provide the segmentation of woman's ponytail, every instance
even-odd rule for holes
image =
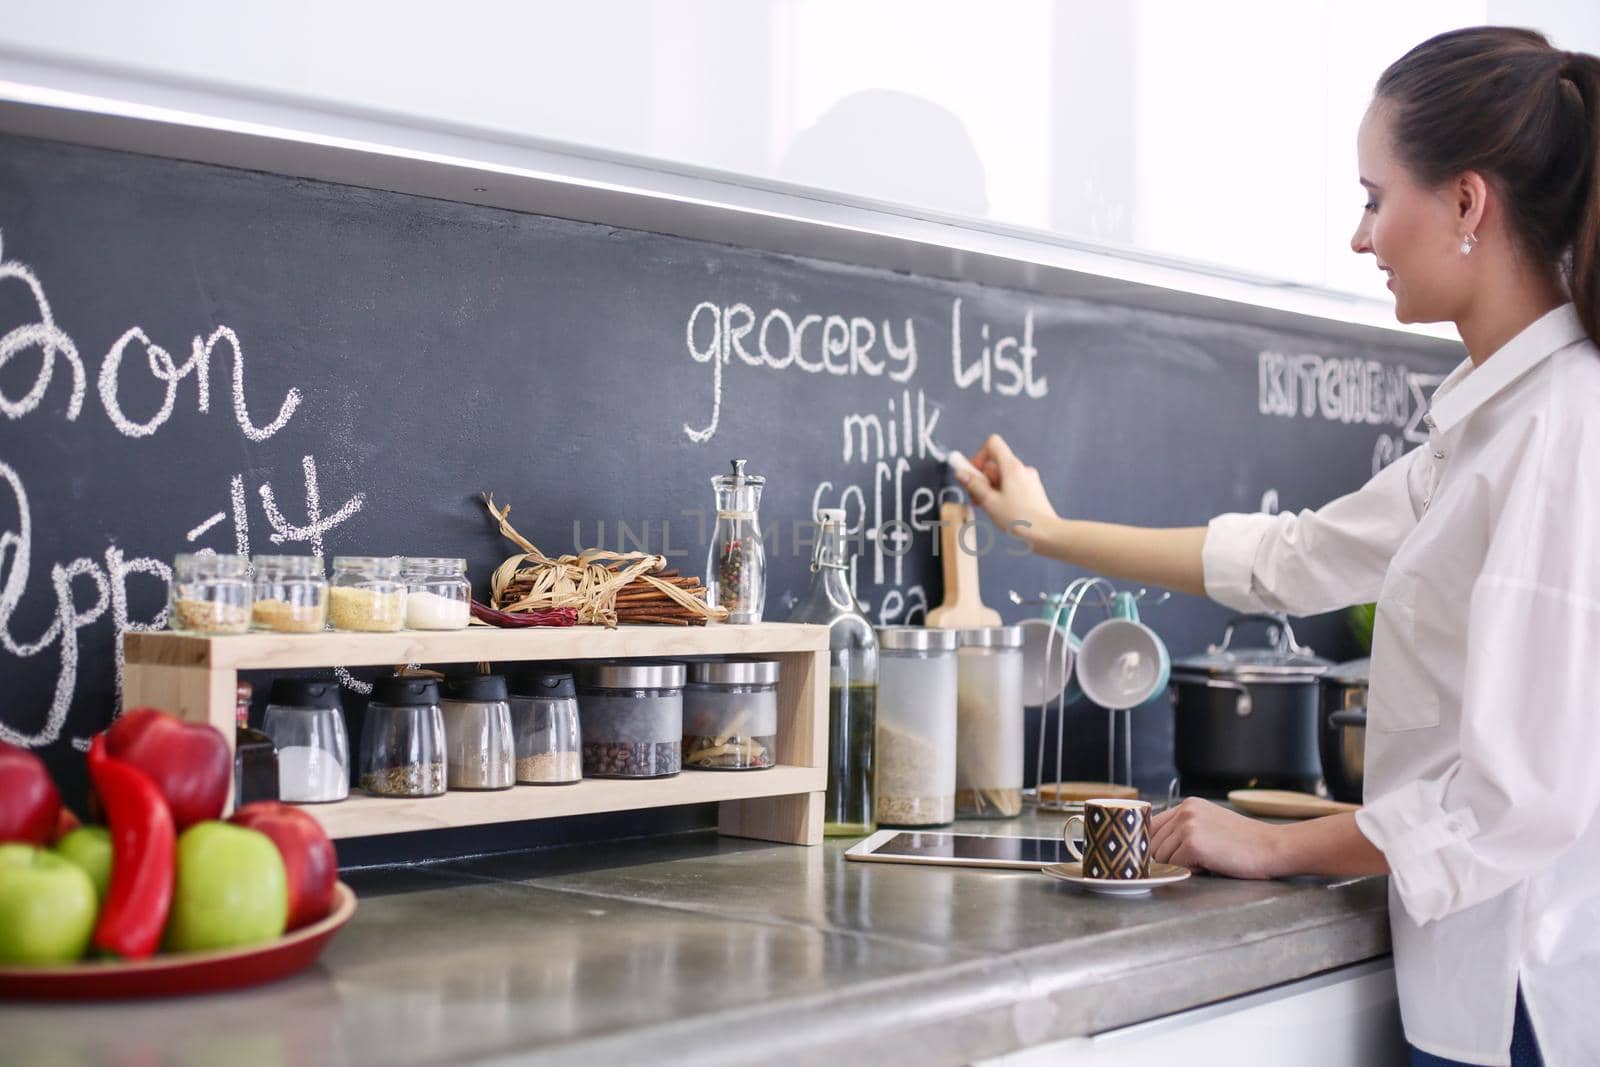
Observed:
[[[1582,102],[1587,121],[1586,170],[1580,198],[1578,223],[1573,232],[1568,282],[1577,311],[1589,337],[1600,345],[1600,57],[1586,53],[1566,53],[1560,77],[1573,86]]]

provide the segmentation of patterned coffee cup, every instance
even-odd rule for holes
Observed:
[[[1069,817],[1063,831],[1064,843],[1069,852],[1081,862],[1083,877],[1110,880],[1137,880],[1149,877],[1151,804],[1141,800],[1117,799],[1085,800],[1083,814]],[[1075,821],[1081,829],[1085,843],[1080,852],[1073,830]]]

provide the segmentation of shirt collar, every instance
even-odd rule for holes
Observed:
[[[1429,409],[1430,426],[1440,432],[1446,432],[1556,352],[1582,339],[1586,334],[1574,305],[1569,302],[1550,311],[1526,327],[1481,364],[1474,367],[1469,360],[1451,374],[1435,393]]]

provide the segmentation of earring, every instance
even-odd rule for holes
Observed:
[[[1478,241],[1475,235],[1468,233],[1463,239],[1460,248],[1461,254],[1465,256],[1470,254]]]

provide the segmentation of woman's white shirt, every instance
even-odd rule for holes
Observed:
[[[1600,770],[1600,354],[1569,303],[1541,317],[1477,367],[1465,360],[1437,388],[1425,421],[1429,440],[1375,476],[1366,486],[1319,509],[1295,514],[1218,516],[1208,527],[1202,558],[1208,595],[1235,609],[1310,614],[1375,600],[1361,830],[1388,859],[1396,974],[1408,1041],[1435,1055],[1482,1064],[1506,1064],[1518,980],[1548,1065],[1600,1064]]]

